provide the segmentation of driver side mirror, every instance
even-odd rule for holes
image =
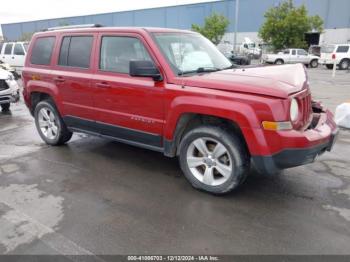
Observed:
[[[152,61],[146,60],[134,60],[129,62],[129,72],[130,76],[147,77],[151,77],[156,81],[161,81],[162,77],[158,69],[154,64]]]

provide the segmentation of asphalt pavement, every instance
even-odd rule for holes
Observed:
[[[36,132],[33,119],[21,101],[13,106],[10,114],[0,114],[0,254],[63,254],[67,255],[116,254],[350,254],[350,130],[342,130],[333,151],[323,155],[313,164],[286,170],[275,176],[267,176],[252,172],[243,186],[238,190],[226,196],[214,196],[194,190],[181,173],[177,160],[166,158],[162,154],[78,133],[66,146],[51,147],[44,144]],[[315,98],[319,99],[334,111],[337,104],[350,100],[350,73],[338,72],[335,79],[331,79],[331,71],[321,68],[309,70],[311,88]]]

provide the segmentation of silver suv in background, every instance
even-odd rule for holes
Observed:
[[[319,57],[314,55],[312,55],[307,52],[303,49],[285,49],[284,51],[280,52],[277,54],[263,54],[262,59],[263,63],[279,64],[279,65],[283,64],[292,63],[302,63],[313,68],[319,67],[318,66]]]
[[[321,47],[321,57],[319,61],[319,63],[325,65],[329,69],[333,69],[334,61],[339,68],[339,69],[344,70],[350,69],[350,44],[335,44],[333,45],[329,45]]]

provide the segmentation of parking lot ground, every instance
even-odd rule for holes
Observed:
[[[169,159],[158,153],[86,135],[75,134],[74,139],[65,146],[51,147],[44,144],[37,134],[32,118],[23,104],[13,105],[11,114],[0,114],[0,254],[201,254],[350,254],[350,132],[343,129],[333,151],[320,157],[315,163],[287,170],[276,176],[265,176],[252,172],[243,186],[234,193],[219,197],[194,190],[182,175],[176,159]],[[331,72],[325,69],[309,69],[311,87],[315,98],[322,100],[324,104],[334,110],[337,104],[350,99],[350,73],[339,72],[334,80],[330,78]]]

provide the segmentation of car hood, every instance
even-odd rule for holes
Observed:
[[[212,89],[236,92],[256,94],[282,98],[286,98],[292,94],[300,91],[308,86],[306,70],[302,64],[295,64],[293,65],[266,66],[239,68],[240,69],[232,69],[209,73],[185,77],[183,79],[183,84],[189,86],[200,87]]]

